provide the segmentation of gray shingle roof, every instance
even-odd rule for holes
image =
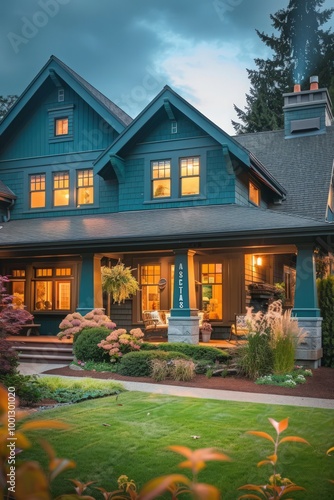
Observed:
[[[334,157],[334,126],[326,128],[326,134],[300,137],[289,139],[284,139],[284,131],[265,132],[252,134],[244,134],[234,137],[238,142],[253,153],[285,188],[287,192],[286,200],[280,205],[272,207],[274,211],[286,212],[316,219],[320,221],[325,221],[329,190]]]
[[[128,125],[132,122],[132,118],[125,112],[114,103],[105,96],[78,74],[59,59],[54,56],[51,57],[70,74],[71,74],[74,79],[78,81],[81,86],[82,86],[98,101],[111,113],[122,122],[124,126]]]
[[[17,199],[16,198],[16,196],[10,188],[8,188],[0,179],[0,196],[2,196],[11,200]]]
[[[55,247],[77,245],[89,241],[98,252],[98,245],[108,243],[108,248],[112,249],[113,244],[120,244],[129,245],[137,241],[145,241],[148,248],[153,247],[156,242],[180,241],[193,237],[202,242],[211,238],[232,239],[236,236],[255,237],[265,238],[271,235],[295,234],[305,231],[319,232],[325,226],[325,230],[334,231],[334,226],[328,223],[326,225],[314,220],[276,212],[271,210],[233,205],[217,205],[217,206],[164,209],[133,211],[100,215],[81,216],[71,216],[60,218],[47,218],[15,220],[3,224],[0,233],[0,246],[4,249],[13,245],[26,245],[34,248],[38,242],[38,248],[51,245]]]

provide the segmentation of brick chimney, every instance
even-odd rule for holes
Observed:
[[[326,133],[326,127],[331,125],[333,120],[333,115],[331,110],[332,106],[331,100],[327,88],[319,89],[319,81],[318,76],[310,76],[310,89],[302,91],[300,84],[294,84],[294,93],[288,93],[283,95],[284,99],[284,116],[285,138],[291,138],[309,135],[314,135]]]

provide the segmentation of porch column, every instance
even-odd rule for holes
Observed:
[[[174,287],[173,306],[169,320],[168,333],[168,342],[181,342],[195,344],[199,343],[199,323],[198,310],[196,306],[195,281],[194,272],[194,258],[195,252],[191,250],[175,250]]]
[[[103,308],[102,294],[101,273],[101,256],[97,254],[82,254],[82,260],[81,273],[79,281],[79,294],[77,311],[84,315],[95,308]]]
[[[296,282],[294,305],[292,312],[293,316],[297,317],[299,326],[305,330],[306,335],[298,346],[296,352],[296,360],[298,364],[315,368],[320,366],[323,353],[322,348],[322,319],[320,316],[320,311],[318,304],[315,263],[313,244],[305,244],[301,245],[297,245]]]

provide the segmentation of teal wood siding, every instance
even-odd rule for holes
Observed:
[[[30,116],[27,112],[21,117],[19,129],[9,137],[4,138],[5,145],[1,151],[0,162],[0,175],[2,180],[15,194],[17,198],[11,212],[11,219],[54,217],[58,217],[70,215],[91,214],[118,211],[118,183],[104,180],[95,173],[94,178],[94,204],[80,208],[75,206],[76,192],[76,172],[80,169],[93,169],[93,162],[106,147],[116,138],[117,134],[88,104],[69,88],[65,86],[65,101],[57,103],[58,92],[54,86],[46,83],[40,95],[41,100],[30,107]],[[52,186],[53,172],[69,172],[70,178],[70,196],[71,202],[69,206],[52,208],[53,191]],[[31,174],[46,174],[46,207],[41,209],[29,209],[29,180]],[[58,117],[62,114],[55,110],[64,108],[64,117],[67,109],[71,118],[70,127],[72,133],[70,140],[65,136],[55,138],[53,129],[54,119],[50,120],[50,114]]]
[[[119,185],[120,192],[119,199],[119,211],[165,208],[196,206],[214,204],[231,203],[235,203],[235,177],[234,170],[230,171],[227,167],[223,154],[223,148],[211,145],[210,149],[207,147],[176,150],[172,148],[153,153],[147,152],[144,156],[130,157],[126,160],[126,177],[124,182]],[[162,157],[171,159],[173,175],[177,177],[176,184],[179,184],[179,158],[186,156],[200,156],[201,168],[201,194],[197,197],[179,197],[164,199],[151,200],[151,173],[150,166],[152,160]]]
[[[122,211],[143,209],[144,193],[144,182],[150,182],[149,178],[145,180],[144,167],[144,158],[137,158],[135,159],[128,159],[126,162],[126,178],[125,182],[119,185],[119,210]]]
[[[205,204],[224,204],[235,203],[235,184],[236,180],[234,171],[229,168],[224,158],[222,148],[207,151],[207,168],[206,191],[207,200]]]
[[[238,205],[249,206],[256,206],[251,202],[249,200],[249,193],[248,176],[243,176],[236,179],[235,194],[236,198],[236,202]],[[266,200],[267,194],[263,188],[261,188],[260,184],[256,183],[260,189],[260,208],[268,208],[268,204]]]
[[[163,110],[159,115],[159,121],[154,129],[146,135],[144,141],[140,142],[155,142],[175,140],[193,137],[207,136],[207,133],[205,132],[193,122],[185,117],[176,110],[175,115],[175,120],[166,119],[166,114]],[[172,134],[172,122],[174,121],[177,123],[177,132]]]
[[[193,122],[177,111],[175,113],[175,120],[177,124],[177,133],[172,134],[172,120],[166,119],[166,112],[162,110],[151,125],[152,129],[137,139],[137,143],[125,157],[125,178],[119,187],[119,211],[166,208],[184,207],[228,203],[235,203],[235,173],[230,161],[227,165],[222,146],[212,138]],[[180,158],[198,156],[200,160],[200,170],[201,182],[199,195],[187,197],[180,197],[180,177],[179,164]],[[152,199],[151,188],[151,162],[157,160],[170,160],[172,172],[171,179],[172,193],[170,198],[158,199]]]
[[[0,160],[59,155],[64,154],[72,155],[82,151],[103,150],[114,140],[117,134],[114,131],[91,107],[69,88],[65,86],[65,101],[57,103],[57,89],[52,85],[50,85],[48,96],[37,105],[30,109],[30,114],[26,114],[20,121],[22,123],[21,128],[17,130],[13,139],[7,139],[6,144],[1,151]],[[69,140],[64,136],[63,140],[53,143],[48,141],[53,130],[50,128],[49,115],[50,110],[55,110],[64,108],[64,117],[67,114],[66,107],[73,106],[73,139]]]

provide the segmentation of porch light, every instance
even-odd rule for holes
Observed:
[[[263,263],[263,261],[262,257],[253,256],[253,266],[256,266],[261,267]]]

